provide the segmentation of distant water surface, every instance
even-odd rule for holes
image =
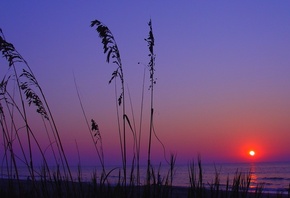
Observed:
[[[270,162],[266,163],[230,163],[208,164],[202,164],[203,182],[206,188],[213,183],[217,172],[220,180],[221,187],[225,187],[228,177],[230,186],[231,185],[236,174],[240,173],[245,176],[251,173],[251,183],[250,188],[254,191],[257,184],[263,184],[264,188],[264,192],[270,192],[274,193],[279,192],[287,193],[289,189],[290,181],[290,162]],[[175,165],[175,173],[173,179],[173,185],[175,186],[190,187],[189,178],[188,165]],[[93,173],[95,172],[98,178],[101,171],[100,167],[86,166],[81,166],[82,181],[91,181]],[[113,169],[113,170],[108,178],[112,184],[116,183],[118,180],[119,171],[123,171],[119,167],[111,166],[106,168],[107,173],[108,172]],[[167,174],[170,166],[162,165],[159,172],[162,180]],[[25,168],[19,168],[19,174],[22,179],[27,179],[29,174]],[[141,178],[141,182],[145,183],[146,170],[146,166],[140,166]],[[78,172],[78,167],[71,167],[71,169],[74,179],[77,180]],[[8,177],[6,173],[2,167],[1,174],[1,178],[6,178]],[[159,165],[153,167],[156,174],[157,174]],[[128,168],[127,173],[130,174],[130,168]],[[55,168],[51,168],[52,172],[56,170]],[[196,164],[196,171],[198,171],[198,168]]]
[[[281,162],[277,163],[278,162],[273,162],[269,163],[235,163],[211,164],[202,164],[203,174],[203,179],[205,186],[209,187],[209,184],[212,184],[214,181],[216,173],[220,174],[219,175],[221,186],[225,186],[228,177],[230,186],[231,185],[235,176],[240,173],[246,177],[249,173],[251,176],[251,183],[250,187],[253,192],[258,184],[263,184],[263,188],[265,192],[273,192],[271,193],[282,192],[286,193],[289,189],[290,179],[290,162]],[[177,166],[176,175],[174,185],[181,186],[189,186],[188,171],[188,166]]]
[[[273,192],[271,193],[282,192],[287,193],[287,190],[289,190],[290,180],[290,162],[269,162],[265,163],[230,163],[208,164],[202,164],[203,182],[206,188],[213,183],[217,172],[220,179],[221,187],[225,187],[228,177],[230,186],[231,185],[236,174],[240,173],[246,177],[249,173],[251,176],[251,183],[250,187],[253,192],[258,184],[263,184],[263,188],[265,192]],[[188,165],[175,165],[175,172],[173,180],[173,185],[175,186],[190,187],[189,178]],[[84,180],[90,180],[92,173],[92,167],[82,167]],[[168,174],[169,167],[165,165],[161,165],[160,172],[161,178],[163,178]],[[109,178],[112,183],[117,179],[119,174],[119,170],[114,170],[111,174]],[[140,170],[141,172],[141,182],[145,183],[146,170],[146,166],[142,166]],[[159,166],[157,164],[154,168],[157,175]],[[198,169],[197,164],[195,167],[197,171]],[[114,167],[110,167],[108,170],[112,169]],[[131,172],[127,170],[128,174]]]

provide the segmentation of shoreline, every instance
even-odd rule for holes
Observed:
[[[167,197],[178,198],[199,197],[203,197],[207,198],[214,197],[234,197],[239,196],[249,198],[257,198],[255,197],[264,198],[285,198],[290,197],[289,192],[285,191],[281,192],[277,190],[277,193],[264,191],[257,193],[252,191],[244,192],[243,191],[235,192],[231,190],[227,191],[220,189],[215,190],[205,187],[201,189],[196,189],[194,190],[189,187],[175,186],[155,185],[151,185],[150,188],[154,190],[154,197]],[[35,183],[36,189],[40,191],[45,189],[47,194],[53,197],[59,197],[54,195],[62,192],[69,196],[79,197],[78,195],[81,191],[85,195],[89,194],[92,195],[92,191],[94,191],[95,195],[99,195],[105,192],[120,190],[120,188],[123,193],[124,187],[110,185],[104,184],[101,186],[97,183],[82,181],[81,182],[75,181],[74,182],[63,180],[59,180],[55,181],[49,180],[44,181],[36,180]],[[32,197],[34,193],[32,180],[19,180],[14,179],[0,178],[0,193],[1,197],[9,197],[12,195],[18,197],[24,196],[22,194],[32,193]],[[131,197],[144,197],[143,194],[146,189],[146,186],[127,186],[127,191],[131,193]],[[74,190],[78,194],[75,196],[73,194],[73,187],[74,185]],[[65,190],[68,190],[70,193],[66,194]],[[21,186],[21,190],[19,189],[19,185]],[[98,192],[99,190],[103,190],[102,192]],[[43,184],[47,185],[44,188]]]

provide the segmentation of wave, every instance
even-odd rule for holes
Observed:
[[[263,180],[273,180],[277,181],[281,180],[290,181],[290,178],[276,177],[264,177],[260,179]]]

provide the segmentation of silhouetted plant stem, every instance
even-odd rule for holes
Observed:
[[[140,154],[141,142],[142,128],[143,114],[144,98],[145,79],[146,70],[146,66],[144,65],[143,79],[142,86],[141,103],[140,107],[141,105],[140,116],[139,127],[138,142],[136,146],[137,148],[137,183],[139,186],[140,182]],[[138,64],[140,64],[139,62]]]
[[[151,92],[150,107],[150,122],[149,137],[148,150],[147,169],[147,184],[150,185],[150,178],[151,152],[151,146],[152,138],[153,126],[154,104],[153,106],[154,99],[154,95],[153,97],[154,91],[154,85],[156,82],[154,78],[155,65],[155,61],[154,46],[154,38],[152,28],[152,24],[151,19],[148,24],[150,28],[148,38],[144,40],[147,41],[149,49],[149,54],[150,60],[148,65],[150,74],[150,88]]]
[[[59,153],[60,154],[60,158],[63,162],[64,159],[64,163],[62,163],[64,171],[64,173],[68,172],[69,177],[73,182],[73,178],[70,169],[62,143],[59,133],[58,129],[54,120],[54,116],[53,116],[47,101],[44,93],[36,78],[28,64],[24,61],[25,64],[28,70],[29,71],[23,70],[22,76],[27,77],[31,84],[35,86],[38,90],[41,96],[44,103],[41,102],[39,97],[35,94],[32,96],[36,96],[38,100],[36,101],[32,101],[32,102],[36,104],[38,108],[37,111],[39,113],[45,118],[49,121],[52,126],[52,130],[54,135],[55,135]],[[22,87],[20,88],[24,89],[27,97],[29,99],[27,94],[33,93],[30,88],[27,88],[27,82],[21,85]],[[31,105],[31,101],[28,102],[30,102]],[[74,184],[73,187],[74,189]]]
[[[45,127],[45,131],[47,135],[49,141],[49,145],[48,146],[44,151],[45,154],[46,150],[46,149],[51,148],[51,149],[55,162],[57,162],[57,159],[55,151],[53,146],[52,146],[55,142],[54,140],[54,143],[51,139],[50,134],[49,136],[49,131],[46,124],[44,117],[43,116],[41,117],[44,127]],[[47,169],[49,170],[48,166]],[[45,161],[46,163],[46,160]]]
[[[103,150],[103,146],[101,132],[100,132],[98,124],[96,124],[96,123],[92,118],[91,121],[91,132],[95,134],[92,136],[94,136],[96,140],[94,141],[97,151],[98,156],[101,163],[102,169],[102,174],[106,174],[105,172],[104,157]],[[100,145],[100,149],[98,149],[97,144],[98,146],[98,142]]]
[[[125,173],[124,168],[124,150],[122,137],[121,122],[120,124],[119,108],[118,101],[116,100],[115,103],[116,108],[117,120],[118,129],[119,139],[121,151],[122,163],[123,169],[123,173]],[[115,78],[114,82],[115,86],[114,85],[115,95],[116,98],[118,97],[117,88],[117,83]]]
[[[54,118],[50,109],[48,103],[44,94],[41,88],[41,87],[38,86],[43,99],[45,104],[47,108],[48,114],[52,123],[54,131],[57,137],[57,142],[60,148],[61,153],[60,154],[62,160],[64,157],[65,163],[65,167],[67,168],[64,168],[65,174],[67,169],[69,176],[69,177],[72,182],[73,180],[73,179],[70,168],[64,149],[62,145],[62,142],[59,134],[58,129],[54,120]],[[75,191],[74,184],[73,182],[72,184],[74,192]]]
[[[23,121],[25,118],[24,116],[13,97],[14,96],[11,96],[9,92],[6,91],[4,95],[8,97],[5,97],[5,102],[7,106],[7,110],[11,121],[11,134],[13,130],[14,132],[15,130],[15,136],[18,141],[20,148],[22,152],[22,157],[23,155],[25,165],[29,167],[29,163],[26,156],[21,140],[19,136],[19,129],[17,129],[17,127],[14,121],[14,110],[16,110],[19,114]],[[47,161],[45,158],[44,153],[42,150],[40,145],[31,129],[29,125],[25,127],[29,132],[30,133],[32,138],[36,144],[39,151],[44,161],[45,165],[49,171]],[[13,139],[10,137],[9,141],[12,148]],[[8,103],[12,105],[12,109],[10,108],[9,107]],[[10,101],[7,101],[9,97]],[[7,130],[8,132],[8,129]],[[11,135],[12,137],[12,134]]]
[[[34,185],[34,179],[35,181],[34,172],[32,151],[31,134],[34,140],[38,147],[40,152],[44,156],[39,144],[29,126],[28,119],[26,112],[26,108],[24,104],[24,99],[22,95],[23,93],[25,96],[29,106],[33,103],[37,108],[37,112],[46,119],[47,119],[52,127],[54,135],[60,156],[60,159],[65,161],[65,166],[63,162],[63,166],[64,172],[68,171],[71,180],[73,180],[70,170],[62,144],[60,139],[58,130],[55,123],[47,101],[45,96],[36,78],[28,64],[24,59],[17,51],[11,43],[7,43],[1,30],[0,41],[0,50],[8,62],[10,68],[12,67],[18,90],[19,94],[20,102],[20,107],[18,110],[25,124],[26,133],[28,144],[29,157],[29,161],[27,165],[29,171]],[[22,73],[19,75],[16,68],[15,63],[22,63],[23,65]],[[39,92],[41,97],[32,89],[33,85]],[[16,102],[11,105],[17,106]],[[7,83],[9,79],[5,82]],[[13,100],[13,97],[10,98]]]
[[[31,177],[33,183],[33,187],[35,185],[35,181],[34,170],[33,161],[32,148],[31,144],[30,133],[28,129],[28,120],[26,112],[26,107],[25,109],[24,101],[23,97],[21,93],[21,85],[18,76],[15,66],[14,62],[13,65],[12,65],[16,79],[18,90],[19,88],[19,93],[21,105],[24,119],[27,137],[29,153],[29,164],[28,168],[30,172]]]
[[[102,167],[102,170],[103,174],[106,174],[105,171],[104,156],[103,151],[102,140],[98,125],[97,125],[93,119],[91,121],[91,127],[90,127],[83,105],[79,91],[79,90],[77,86],[75,75],[73,75],[74,77],[74,81],[77,94],[83,115],[87,126],[91,137],[95,148],[100,162]],[[99,151],[97,143],[100,142],[100,151]],[[93,134],[94,130],[97,133]],[[96,137],[96,140],[93,138]]]
[[[138,172],[139,172],[138,166],[139,168],[139,162],[137,159],[139,150],[138,147],[138,134],[136,129],[136,125],[134,111],[133,104],[131,96],[130,89],[128,88],[128,94],[130,103],[130,107],[132,116],[133,126],[130,123],[129,118],[127,121],[133,136],[133,156],[131,166],[130,179],[130,186],[132,186],[131,184],[137,184],[137,186],[139,186],[140,182],[139,179],[140,177]],[[136,170],[136,172],[137,178],[135,178],[135,170]],[[138,187],[138,193],[140,194],[139,192],[140,188]],[[137,170],[135,168],[137,167]],[[128,87],[128,85],[126,86]]]
[[[115,91],[117,99],[116,101],[117,103],[117,110],[118,124],[120,140],[122,140],[121,146],[122,158],[123,167],[124,179],[124,184],[126,187],[126,176],[127,178],[126,169],[126,164],[127,166],[126,157],[126,119],[128,122],[128,118],[126,114],[125,101],[124,75],[123,70],[120,54],[117,44],[114,37],[112,33],[106,25],[97,20],[95,20],[91,22],[91,27],[97,26],[96,30],[99,34],[99,36],[102,40],[104,54],[108,54],[107,55],[106,63],[107,61],[109,63],[111,58],[113,59],[113,63],[117,65],[117,69],[113,71],[112,76],[108,83],[110,83],[117,78],[119,78],[121,82],[121,93],[119,97],[117,96],[116,85],[115,83]],[[122,113],[123,125],[121,129],[120,125],[119,120],[118,105],[119,107],[122,103]],[[120,134],[122,129],[122,132],[124,134]]]
[[[9,160],[6,152],[8,149],[11,157],[10,158],[12,162],[13,167],[15,171],[17,183],[18,183],[18,188],[21,189],[21,187],[19,177],[18,169],[15,158],[15,154],[13,150],[12,141],[12,139],[7,132],[8,132],[7,128],[7,124],[5,120],[4,114],[1,113],[1,119],[0,123],[1,123],[3,137],[4,143],[4,149],[6,160],[6,165],[7,169],[9,166],[8,164]],[[8,176],[10,179],[10,172],[8,169]],[[3,121],[4,119],[4,123]]]

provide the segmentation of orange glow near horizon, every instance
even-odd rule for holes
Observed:
[[[266,144],[261,142],[257,140],[256,142],[248,142],[244,144],[244,145],[240,147],[240,156],[242,159],[240,160],[243,160],[247,162],[251,162],[255,161],[256,162],[262,161],[266,161],[270,160],[267,158],[270,156],[265,156],[266,148],[267,150],[267,146]]]

